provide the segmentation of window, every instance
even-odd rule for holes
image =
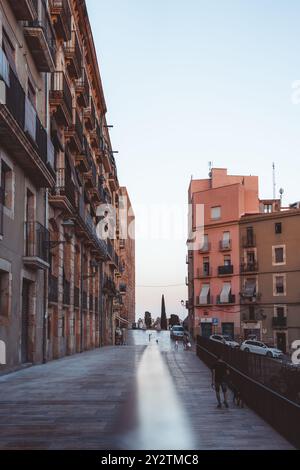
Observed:
[[[8,35],[4,29],[3,28],[2,35],[2,48],[11,67],[15,70],[15,49]]]
[[[277,296],[286,295],[286,276],[284,275],[274,275],[273,282],[273,292],[274,296]]]
[[[281,319],[286,317],[286,307],[284,306],[275,306],[275,309],[274,313],[275,317],[279,318]]]
[[[34,86],[30,79],[29,81],[28,79],[28,98],[33,107],[36,108],[36,91]]]
[[[255,313],[255,307],[252,305],[250,305],[249,308],[249,319],[250,321],[254,321],[256,320],[255,316],[256,318]]]
[[[222,247],[223,249],[227,249],[230,248],[230,232],[227,231],[223,233]]]
[[[229,255],[225,255],[224,258],[224,266],[231,266],[231,256]]]
[[[272,257],[273,265],[282,265],[286,264],[286,250],[284,245],[282,246],[276,246],[272,247]]]
[[[0,316],[4,317],[8,317],[10,313],[10,300],[11,292],[10,273],[2,270],[0,270]]]
[[[217,220],[221,218],[221,208],[222,207],[219,206],[211,208],[211,219],[213,220]]]
[[[209,235],[205,234],[203,240],[203,244],[202,251],[208,251],[209,247],[209,241],[208,236]]]
[[[12,208],[12,201],[13,181],[12,183],[13,178],[13,174],[11,169],[2,159],[1,162],[1,181],[2,203],[5,207],[11,210]]]
[[[210,261],[209,257],[204,257],[203,260],[203,273],[205,276],[209,276],[210,272]]]
[[[278,234],[282,234],[282,223],[275,223],[275,233]]]
[[[199,300],[199,304],[202,305],[208,305],[210,302],[210,285],[208,284],[203,284],[200,295]]]
[[[220,303],[223,304],[230,303],[231,299],[231,283],[227,283],[227,282],[223,284],[223,286],[222,291],[220,297]]]
[[[256,260],[256,255],[254,251],[247,251],[247,264],[250,265],[250,266],[255,264]]]
[[[264,213],[272,213],[273,209],[273,208],[272,204],[264,204]]]

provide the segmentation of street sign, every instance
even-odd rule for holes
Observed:
[[[214,326],[218,326],[219,322],[219,319],[217,318],[213,318],[212,322]]]

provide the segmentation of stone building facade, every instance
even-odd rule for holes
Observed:
[[[93,38],[85,1],[73,0],[2,0],[0,8],[0,129],[1,175],[0,210],[0,279],[1,285],[0,308],[0,338],[7,346],[7,370],[28,363],[39,363],[114,342],[114,308],[122,302],[118,286],[123,267],[120,261],[120,242],[112,224],[113,213],[118,213],[119,187],[116,164],[106,121],[106,106]]]

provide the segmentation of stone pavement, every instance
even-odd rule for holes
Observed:
[[[140,447],[148,436],[156,433],[155,426],[160,425],[161,440],[149,439],[148,443],[162,449],[169,447],[206,449],[291,449],[288,443],[249,409],[240,410],[232,406],[229,410],[216,410],[215,398],[210,386],[210,373],[192,352],[174,351],[165,347],[161,349],[155,344],[145,351],[145,345],[140,344],[133,346],[105,348],[66,358],[40,366],[34,367],[0,378],[0,449],[111,449]],[[126,424],[130,424],[131,442],[126,446]],[[165,426],[169,416],[174,426]],[[169,438],[163,443],[164,432]],[[193,439],[186,440],[189,433]]]

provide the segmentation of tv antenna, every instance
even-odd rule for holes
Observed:
[[[211,161],[209,161],[209,178],[213,177],[212,176],[212,172],[213,162]]]

